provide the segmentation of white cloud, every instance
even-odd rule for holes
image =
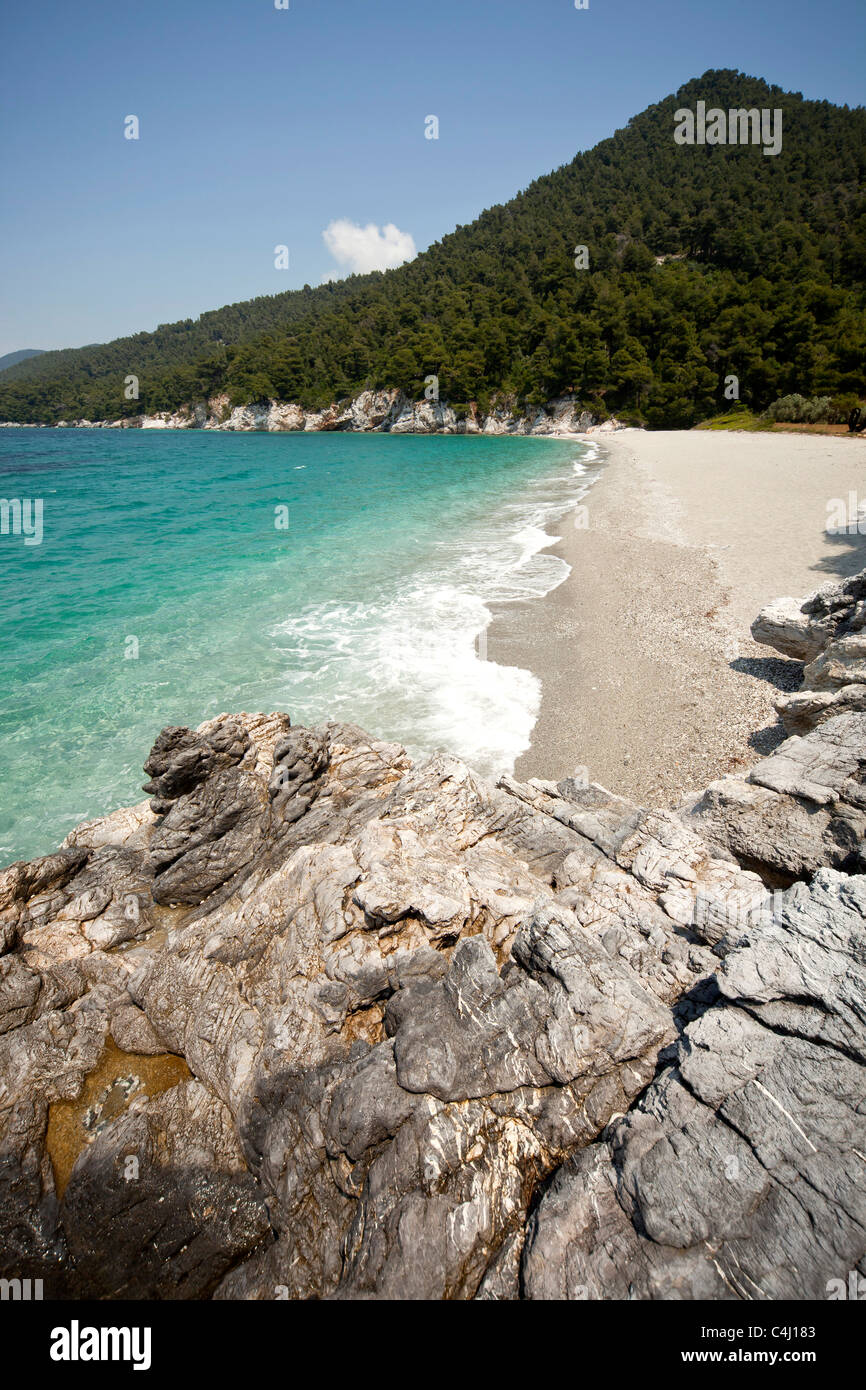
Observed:
[[[373,223],[362,226],[347,219],[338,219],[331,222],[322,234],[324,242],[340,268],[327,273],[322,281],[341,278],[346,275],[393,268],[413,259],[418,254],[412,235],[390,222],[381,229]]]

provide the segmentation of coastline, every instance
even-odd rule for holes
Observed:
[[[574,432],[622,428],[615,419],[601,421],[571,393],[549,399],[545,405],[517,411],[515,400],[507,397],[491,407],[486,415],[473,404],[456,410],[437,395],[415,401],[398,388],[384,388],[331,402],[325,409],[311,410],[295,402],[276,400],[232,407],[228,394],[220,393],[173,410],[109,419],[58,420],[54,425],[0,421],[0,428],[56,428],[165,431],[194,430],[253,433],[344,432],[411,434],[536,435],[567,437]]]
[[[2,602],[18,615],[17,665],[7,661],[2,688],[6,735],[0,766],[4,794],[0,833],[0,864],[48,853],[80,821],[134,802],[140,794],[140,762],[154,735],[156,722],[196,725],[226,709],[287,710],[296,724],[345,719],[404,745],[417,760],[444,749],[494,779],[527,747],[540,705],[540,683],[527,668],[505,670],[477,657],[492,605],[540,597],[564,579],[568,566],[548,551],[550,527],[584,489],[574,461],[587,451],[557,437],[509,439],[296,432],[250,437],[189,430],[145,436],[87,431],[16,431],[0,441],[7,490],[26,496],[37,459],[44,498],[44,543],[30,548],[19,541],[3,550]],[[24,672],[37,675],[24,721],[15,714]],[[138,537],[130,566],[111,539],[134,530]],[[51,646],[46,611],[65,635],[62,650]],[[61,772],[44,751],[68,745]],[[109,466],[116,487],[106,496],[100,480]],[[291,524],[282,531],[275,502],[287,507]]]
[[[530,668],[542,682],[541,706],[529,747],[516,761],[515,777],[561,779],[584,767],[588,778],[643,804],[676,804],[686,792],[728,773],[740,772],[773,749],[784,736],[772,704],[780,692],[798,687],[802,668],[752,641],[748,624],[773,596],[806,594],[831,578],[850,576],[866,565],[866,535],[828,536],[825,529],[830,498],[845,499],[861,485],[864,456],[856,442],[831,437],[671,431],[651,433],[629,430],[598,440],[604,465],[583,503],[590,517],[587,529],[576,529],[574,511],[552,529],[558,537],[549,550],[570,564],[568,579],[541,600],[496,607],[487,633],[487,655],[493,662]]]
[[[493,1299],[611,1297],[611,1240],[624,1255],[613,1292],[643,1299],[752,1297],[741,1270],[765,1299],[818,1299],[861,1251],[865,1211],[852,1200],[864,1087],[862,1024],[866,817],[860,781],[866,746],[866,698],[850,694],[864,632],[865,569],[847,585],[827,584],[813,622],[785,608],[764,622],[770,648],[812,659],[814,718],[748,781],[735,777],[676,813],[639,808],[597,788],[478,778],[453,754],[414,763],[403,746],[338,719],[306,726],[281,713],[222,713],[196,726],[164,725],[144,762],[150,800],[74,826],[57,851],[0,873],[7,1105],[15,1130],[1,1225],[25,1239],[7,1246],[6,1270],[25,1269],[53,1299],[212,1297],[218,1301],[341,1298]],[[713,591],[728,586],[720,632],[733,632],[740,605],[756,606],[735,466],[720,475],[729,502],[723,519],[706,476],[698,492],[745,556],[714,554],[689,506],[696,457],[691,441],[623,437],[609,452],[598,493],[587,492],[590,531],[559,528],[573,571],[586,577],[576,612],[624,643],[623,689],[671,701],[671,686],[637,681],[627,645],[670,663],[676,598],[691,620]],[[719,1113],[738,1117],[723,1139],[745,1181],[719,1177]],[[549,654],[550,606],[515,598]],[[601,657],[583,633],[562,652],[587,669]],[[681,655],[719,665],[686,625]],[[193,1251],[206,1200],[215,1236],[201,1256]],[[820,672],[840,659],[828,715]],[[828,472],[804,449],[798,464],[826,485]],[[825,459],[835,485],[860,460]],[[136,1153],[150,1155],[135,1183],[124,1169]],[[838,1237],[830,1249],[813,1235],[830,1221]],[[169,1222],[173,1239],[157,1247],[152,1232]],[[769,460],[756,455],[739,463],[751,475]],[[805,563],[794,534],[783,557]],[[408,1219],[422,1240],[399,1240]],[[614,1201],[628,1183],[639,1203]],[[445,1227],[457,1238],[423,1241]]]

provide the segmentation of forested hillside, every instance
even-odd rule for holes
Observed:
[[[4,371],[24,360],[40,355],[41,350],[35,349],[22,349],[0,356],[0,371]]]
[[[484,409],[495,395],[534,405],[571,389],[587,402],[659,427],[684,427],[729,406],[722,392],[727,375],[738,376],[741,401],[760,410],[781,395],[863,393],[866,386],[866,111],[811,101],[732,71],[707,73],[631,120],[626,128],[453,233],[401,268],[242,303],[101,346],[47,353],[5,371],[0,382],[0,419],[37,422],[107,418],[170,409],[226,389],[235,405],[274,397],[316,408],[369,387],[396,386],[419,398],[429,373],[439,377],[441,396],[457,406],[474,399]],[[678,145],[673,139],[675,110],[699,101],[722,108],[782,108],[783,150],[768,158],[760,145]],[[122,383],[130,372],[140,377],[140,399],[125,402]],[[575,246],[588,246],[589,269],[575,267]]]

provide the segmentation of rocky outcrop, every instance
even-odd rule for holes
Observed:
[[[746,777],[727,776],[711,784],[703,793],[686,801],[681,811],[685,819],[710,841],[756,869],[773,884],[786,885],[828,865],[858,874],[865,871],[866,798],[863,786],[863,770],[866,765],[866,712],[836,715],[805,736],[790,737],[771,756],[758,763]]]
[[[784,655],[806,663],[800,690],[781,697],[776,706],[787,731],[793,734],[804,734],[826,720],[842,713],[866,709],[866,583],[862,574],[846,580],[828,583],[801,602],[788,598],[779,599],[761,611],[752,626],[754,640],[773,647]]]
[[[482,780],[445,754],[415,766],[403,749],[343,723],[298,729],[286,715],[224,715],[195,729],[165,728],[146,761],[148,802],[78,827],[55,854],[0,874],[0,1275],[42,1278],[49,1296],[206,1298],[808,1297],[864,1259],[862,1188],[866,910],[858,754],[866,754],[866,715],[849,711],[787,741],[736,788],[712,789],[678,813],[646,810],[593,784]]]
[[[823,1299],[833,1283],[856,1269],[866,1272],[866,1190],[863,1183],[863,1094],[866,1077],[866,957],[865,953],[866,879],[820,869],[811,886],[796,885],[760,932],[732,948],[717,973],[718,998],[685,1028],[666,1067],[629,1114],[610,1126],[603,1140],[575,1152],[558,1171],[529,1222],[522,1264],[523,1288],[529,1298],[744,1299]]]
[[[565,435],[573,433],[605,433],[626,427],[613,417],[600,421],[571,396],[560,397],[521,415],[514,403],[493,406],[487,415],[481,414],[473,402],[467,410],[459,412],[440,399],[413,401],[397,388],[364,391],[354,398],[332,403],[321,410],[308,410],[297,404],[274,400],[233,407],[225,393],[175,410],[114,420],[59,422],[60,426],[86,428],[201,429],[240,432],[263,431],[322,431],[518,435]]]
[[[866,572],[846,580],[827,584],[801,602],[782,598],[764,608],[751,626],[755,639],[804,664],[801,689],[781,696],[775,705],[790,738],[743,777],[725,777],[683,806],[684,818],[706,837],[782,885],[829,866],[859,874],[866,870],[863,844],[866,822]]]

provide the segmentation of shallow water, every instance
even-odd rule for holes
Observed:
[[[0,610],[4,627],[0,688],[0,864],[50,851],[78,821],[141,800],[142,764],[159,729],[168,723],[196,724],[223,711],[288,710],[295,722],[347,718],[420,754],[447,747],[486,775],[509,770],[527,743],[539,706],[540,686],[533,674],[482,660],[490,604],[544,594],[566,577],[567,565],[551,553],[544,526],[583,494],[592,476],[593,447],[563,440],[425,436],[44,430],[0,430],[0,495],[43,500],[43,538],[39,545],[26,545],[23,535],[0,535]]]

